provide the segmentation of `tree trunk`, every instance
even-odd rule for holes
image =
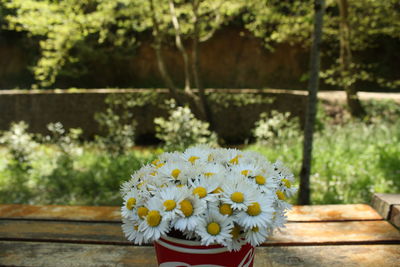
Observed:
[[[310,59],[310,79],[308,85],[308,91],[309,89],[307,108],[305,120],[303,151],[303,158],[300,176],[300,186],[298,203],[301,205],[305,205],[310,204],[310,178],[312,154],[313,138],[314,125],[315,121],[317,104],[317,94],[319,83],[320,55],[320,51],[322,31],[324,8],[324,0],[315,0],[314,5],[315,14],[314,29]]]
[[[352,58],[351,50],[350,46],[351,38],[351,30],[348,19],[348,0],[337,0],[338,2],[340,14],[340,68],[342,83],[346,92],[347,102],[350,112],[352,116],[361,118],[365,116],[365,111],[361,104],[359,99],[357,95],[357,90],[352,83],[346,82],[352,74],[351,66]]]
[[[208,122],[209,122],[211,131],[215,129],[215,127],[211,109],[205,93],[205,88],[203,87],[202,80],[200,76],[200,63],[199,54],[200,50],[199,47],[200,33],[199,24],[198,9],[200,4],[200,0],[192,0],[192,6],[194,22],[194,31],[192,53],[192,70],[195,83],[199,93],[201,104],[203,108],[205,117]]]
[[[178,49],[181,52],[183,60],[184,66],[185,91],[186,92],[191,92],[190,71],[189,62],[189,58],[185,49],[182,43],[180,29],[180,27],[178,19],[176,15],[175,8],[173,0],[169,0],[169,5],[172,22],[173,25],[175,30],[175,42]]]
[[[153,26],[153,33],[155,40],[154,48],[155,48],[156,55],[158,67],[159,70],[162,78],[167,87],[168,87],[171,97],[175,99],[177,105],[182,106],[183,104],[181,98],[175,85],[172,80],[170,75],[166,69],[164,59],[162,53],[162,38],[161,33],[159,27],[159,23],[157,19],[154,4],[154,0],[150,0],[151,18],[152,18]]]
[[[175,7],[173,0],[169,0],[170,15],[171,15],[173,25],[175,30],[175,42],[178,49],[182,55],[184,66],[185,87],[184,91],[186,97],[190,99],[188,102],[192,104],[191,107],[192,111],[202,120],[206,120],[206,113],[202,104],[201,103],[201,99],[191,90],[190,73],[189,58],[181,39],[180,27],[178,17],[176,16]]]

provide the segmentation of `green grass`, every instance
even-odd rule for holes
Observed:
[[[59,153],[56,148],[48,145],[40,145],[34,153],[35,157],[31,162],[30,168],[23,168],[11,160],[9,158],[4,149],[0,150],[0,203],[58,204],[81,205],[120,205],[121,201],[119,189],[121,183],[129,179],[131,174],[142,165],[152,160],[155,156],[152,150],[133,150],[125,155],[115,156],[111,156],[104,152],[92,147],[86,147],[81,155],[71,157],[67,155]]]
[[[323,131],[316,134],[314,141],[311,177],[312,204],[357,203],[369,203],[373,193],[395,193],[400,191],[400,123],[389,123],[369,124],[358,122],[351,122],[340,126],[327,126]],[[247,149],[255,150],[263,154],[272,161],[279,159],[287,163],[298,178],[301,165],[302,147],[301,140],[287,141],[275,146],[251,146]]]
[[[311,198],[313,204],[356,203],[369,203],[373,193],[400,193],[400,114],[400,105],[389,102],[371,102],[366,104],[370,115],[367,122],[350,120],[335,126],[323,116],[319,116],[319,129],[314,139],[311,185],[312,193]],[[81,153],[63,152],[58,145],[39,144],[30,155],[29,163],[22,163],[14,159],[6,147],[0,147],[0,203],[59,204],[82,205],[121,205],[119,190],[120,184],[129,179],[131,174],[141,166],[154,159],[160,151],[153,148],[131,150],[122,155],[113,156],[92,143],[80,146]],[[300,138],[283,139],[263,146],[251,145],[244,148],[264,154],[270,161],[281,160],[291,168],[297,178],[301,167],[302,149],[302,142]],[[291,200],[294,204],[296,199]]]

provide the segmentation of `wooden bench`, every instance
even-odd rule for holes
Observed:
[[[156,266],[155,252],[152,246],[134,246],[126,240],[121,231],[120,214],[119,207],[46,206],[16,205],[0,205],[0,266],[7,266]],[[400,266],[400,232],[367,204],[350,205],[296,206],[289,215],[289,222],[286,228],[274,234],[267,243],[257,249],[254,266],[374,266]]]

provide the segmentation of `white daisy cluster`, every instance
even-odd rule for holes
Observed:
[[[294,194],[296,190],[292,185],[294,181],[293,174],[280,162],[271,163],[258,153],[252,152],[244,152],[234,149],[213,149],[206,146],[196,146],[188,149],[184,152],[164,153],[158,159],[143,167],[132,175],[131,180],[123,184],[121,190],[124,201],[122,208],[123,224],[122,228],[127,238],[137,244],[147,243],[158,239],[162,236],[174,231],[180,232],[188,239],[199,240],[203,245],[218,244],[224,245],[230,250],[239,250],[243,244],[248,243],[257,246],[264,242],[273,229],[283,226],[286,220],[285,213],[291,206],[284,200]]]

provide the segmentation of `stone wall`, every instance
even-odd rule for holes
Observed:
[[[60,122],[67,128],[74,128],[78,127],[83,129],[85,138],[91,138],[100,132],[98,125],[94,118],[94,113],[102,111],[106,108],[105,99],[109,94],[128,94],[132,97],[140,98],[146,90],[130,89],[125,90],[99,89],[95,90],[74,90],[30,91],[8,90],[0,91],[0,130],[5,130],[9,128],[11,122],[22,120],[30,124],[30,132],[47,134],[46,125],[51,122]],[[306,93],[299,91],[253,90],[224,90],[224,95],[232,96],[240,94],[245,100],[240,102],[231,100],[214,101],[212,105],[216,126],[216,132],[228,143],[240,143],[251,136],[251,130],[254,126],[254,122],[258,120],[260,113],[275,109],[283,112],[289,111],[295,116],[304,117],[306,101]],[[132,111],[138,124],[136,133],[138,143],[155,142],[153,118],[161,116],[167,116],[167,111],[161,108],[159,104],[167,96],[165,90],[159,90],[160,95],[155,103],[149,103],[139,107],[135,107]],[[222,90],[210,90],[210,99],[215,94]],[[260,98],[269,101],[251,101]]]

